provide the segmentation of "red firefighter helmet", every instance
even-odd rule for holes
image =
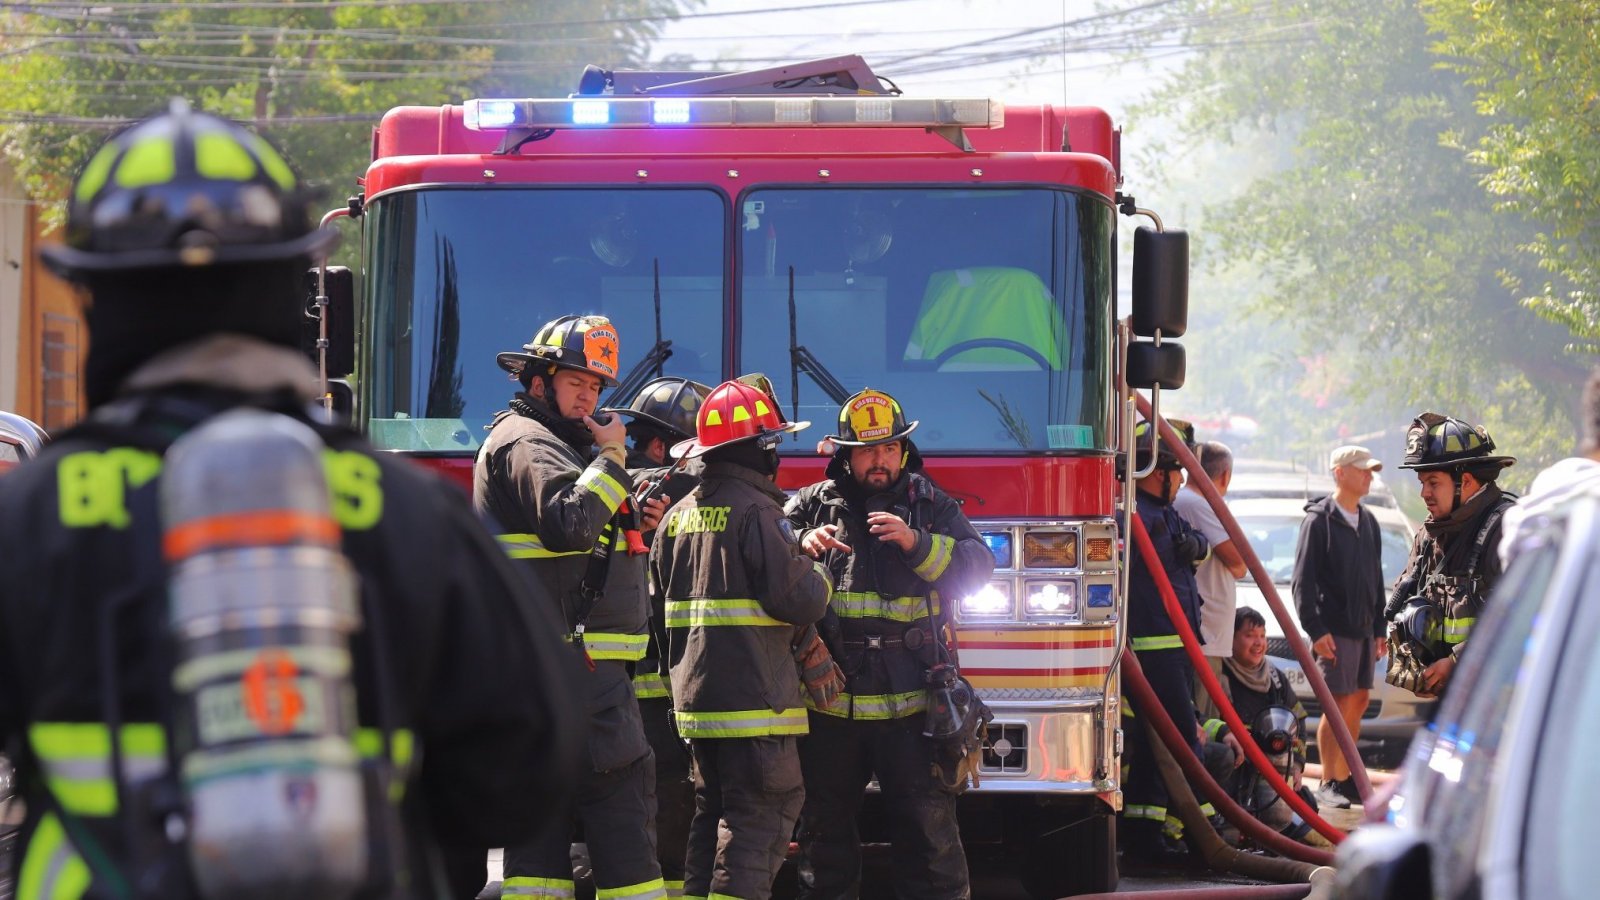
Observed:
[[[669,453],[675,458],[695,458],[714,448],[750,440],[770,441],[773,446],[782,434],[798,431],[810,426],[809,422],[785,422],[774,395],[741,379],[722,383],[707,396],[696,417],[696,436],[673,446]]]

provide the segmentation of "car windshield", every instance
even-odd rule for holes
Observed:
[[[1275,584],[1288,584],[1292,580],[1298,537],[1303,515],[1281,516],[1242,515],[1237,517],[1238,523]],[[1403,527],[1394,523],[1380,523],[1381,563],[1384,585],[1393,584],[1403,570],[1410,551],[1411,540]]]
[[[664,372],[716,385],[722,374],[726,204],[722,194],[708,189],[499,188],[432,188],[400,192],[374,199],[363,226],[372,262],[363,290],[371,335],[360,363],[359,394],[373,442],[384,449],[463,452],[478,446],[495,411],[504,409],[517,387],[495,363],[497,352],[520,349],[543,323],[566,314],[601,314],[617,323],[625,373],[655,344],[658,299],[662,338],[672,342]]]
[[[914,439],[922,451],[1104,451],[1109,445],[1112,312],[1111,206],[1062,189],[852,188],[754,189],[741,197],[736,231],[739,237],[739,366],[771,375],[787,414],[831,426],[843,396],[868,387],[889,392],[920,425]],[[815,433],[795,438],[809,447]]]

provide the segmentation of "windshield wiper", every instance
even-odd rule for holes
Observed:
[[[663,364],[672,354],[671,341],[662,339],[661,312],[661,294],[659,268],[659,257],[653,260],[653,290],[655,342],[648,352],[633,366],[612,391],[611,396],[621,401],[612,401],[607,405],[620,407],[628,406],[648,377],[660,378],[663,373]]]
[[[835,404],[842,405],[850,395],[844,387],[812,352],[798,343],[795,291],[795,271],[793,266],[788,266],[788,303],[791,367],[792,420],[798,420],[799,383],[798,379],[799,373],[803,372],[826,393]]]

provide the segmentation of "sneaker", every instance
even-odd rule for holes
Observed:
[[[1363,801],[1360,796],[1355,782],[1353,776],[1334,783],[1341,795],[1347,799],[1352,806],[1361,806]]]
[[[1319,807],[1335,809],[1348,809],[1352,806],[1350,800],[1346,798],[1340,788],[1338,782],[1324,781],[1319,786],[1313,795],[1317,801]]]

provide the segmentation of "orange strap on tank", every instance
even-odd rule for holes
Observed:
[[[163,550],[167,560],[176,561],[212,550],[246,546],[272,546],[298,544],[337,546],[341,539],[341,532],[337,522],[328,515],[294,510],[264,510],[212,516],[181,523],[168,528],[163,538]]]

